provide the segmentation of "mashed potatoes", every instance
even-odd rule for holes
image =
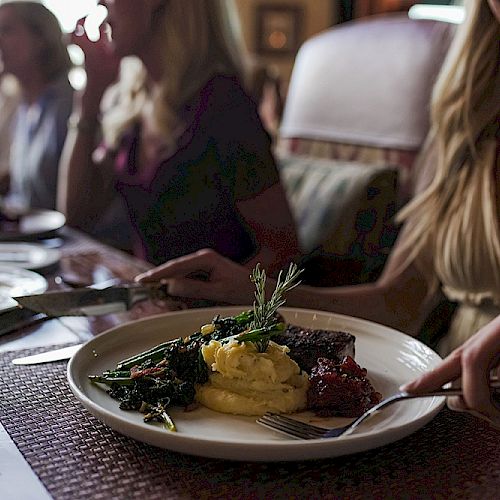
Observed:
[[[202,347],[202,355],[210,370],[209,381],[205,384],[196,387],[196,399],[205,406],[219,412],[243,415],[261,415],[268,411],[274,412],[287,413],[306,408],[307,397],[308,377],[286,353],[290,350],[271,341],[265,353],[259,353],[252,342],[239,343],[234,339],[225,344],[214,340]]]

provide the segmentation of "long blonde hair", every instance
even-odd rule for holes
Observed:
[[[496,214],[494,172],[492,168],[498,160],[497,137],[499,128],[500,94],[499,64],[500,58],[500,26],[485,0],[473,0],[466,21],[459,29],[435,86],[432,97],[430,138],[437,155],[435,176],[427,189],[402,210],[398,217],[400,221],[406,220],[408,228],[401,250],[409,256],[404,264],[415,263],[428,278],[431,292],[440,283],[435,273],[435,261],[429,261],[439,252],[454,256],[458,249],[472,269],[482,266],[477,260],[478,252],[462,250],[481,247],[495,259],[499,251],[493,239],[488,237],[495,229]],[[459,237],[453,240],[448,237],[449,225],[458,223],[461,227],[455,228]],[[462,218],[459,224],[454,215],[460,212]],[[478,235],[483,235],[478,242]]]
[[[132,57],[125,58],[122,62],[119,82],[112,91],[108,101],[114,103],[103,114],[103,133],[106,144],[112,148],[117,147],[124,132],[138,119],[143,108],[148,99],[153,99],[154,122],[157,130],[167,145],[173,141],[176,129],[179,125],[179,112],[185,103],[216,73],[230,75],[245,80],[245,54],[237,17],[232,0],[167,0],[161,7],[156,17],[163,23],[162,46],[164,72],[159,94],[153,97],[149,96],[146,84],[146,73],[141,61]]]

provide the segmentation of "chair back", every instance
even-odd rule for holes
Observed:
[[[295,154],[354,161],[370,164],[396,166],[399,171],[399,193],[403,202],[410,196],[410,170],[429,129],[429,107],[432,88],[449,46],[454,25],[442,21],[409,19],[406,14],[393,14],[360,20],[333,27],[305,42],[298,53],[292,74],[281,126],[278,150],[281,154]]]

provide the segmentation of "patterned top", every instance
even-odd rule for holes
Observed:
[[[116,156],[117,189],[125,201],[135,235],[135,253],[155,265],[176,257],[207,247],[211,248],[236,261],[245,261],[256,252],[256,241],[253,233],[242,218],[237,207],[238,201],[250,199],[280,181],[271,150],[271,140],[261,123],[254,103],[245,93],[235,78],[217,75],[208,82],[184,109],[184,123],[188,124],[176,144],[175,152],[158,159],[153,165],[137,165],[137,159],[140,130],[138,126],[123,140]]]

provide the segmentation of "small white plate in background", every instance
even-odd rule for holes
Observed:
[[[11,242],[7,243],[0,243],[0,266],[15,266],[30,270],[35,270],[45,268],[55,264],[60,260],[61,254],[59,250],[51,248],[47,248],[40,244]]]
[[[48,284],[46,279],[39,274],[16,266],[4,264],[0,266],[0,311],[17,306],[17,302],[11,297],[30,294],[43,293],[47,288]]]

